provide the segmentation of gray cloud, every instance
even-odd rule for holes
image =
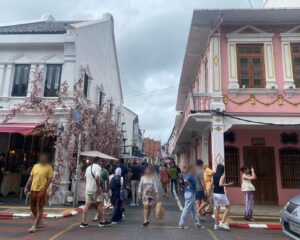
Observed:
[[[38,18],[45,12],[52,14],[57,20],[86,19],[93,19],[101,17],[104,12],[111,12],[114,16],[117,47],[126,106],[138,113],[142,127],[146,130],[145,135],[164,141],[168,139],[174,122],[177,88],[172,88],[135,97],[125,97],[133,95],[177,85],[179,81],[185,48],[193,9],[206,8],[228,8],[249,7],[249,0],[190,0],[186,1],[180,0],[69,0],[62,1],[58,0],[45,1],[35,0],[20,1],[16,0],[0,0],[0,21],[3,22]],[[263,0],[252,0],[253,7],[261,7]]]

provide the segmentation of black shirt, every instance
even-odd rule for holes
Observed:
[[[132,169],[132,175],[131,180],[140,181],[141,175],[141,170],[140,166],[134,166]]]
[[[224,187],[219,185],[220,181],[220,178],[222,177],[216,176],[213,177],[213,182],[214,188],[213,193],[220,194],[225,194]]]

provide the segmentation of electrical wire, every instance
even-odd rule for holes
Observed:
[[[253,6],[251,0],[248,0],[249,3],[251,8],[253,8]]]

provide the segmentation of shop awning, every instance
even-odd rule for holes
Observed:
[[[25,123],[7,123],[3,124],[0,124],[0,133],[17,133],[25,135],[30,134],[37,128],[42,126],[41,124]]]
[[[115,158],[106,154],[102,153],[98,151],[84,151],[86,152],[81,152],[80,155],[90,157],[99,157],[103,159],[110,160],[119,160]]]

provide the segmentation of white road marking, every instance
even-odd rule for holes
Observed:
[[[183,212],[183,207],[179,198],[175,189],[173,189],[173,193],[176,200],[178,206],[181,212],[182,210]]]

